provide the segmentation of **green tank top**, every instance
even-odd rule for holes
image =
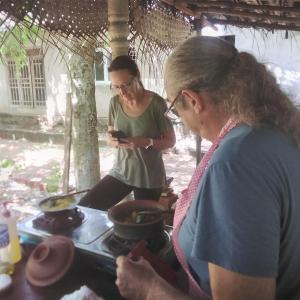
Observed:
[[[108,174],[119,180],[126,184],[140,188],[158,188],[163,187],[165,180],[165,170],[162,158],[162,152],[151,147],[150,149],[138,148],[133,150],[129,149],[117,148],[114,165]],[[142,136],[155,139],[159,138],[162,134],[173,129],[171,121],[164,116],[167,106],[164,100],[157,94],[151,92],[151,102],[144,112],[139,117],[129,117],[123,110],[120,104],[118,96],[113,97],[110,102],[109,113],[109,118],[108,125],[113,127],[114,129],[123,131],[127,137]]]

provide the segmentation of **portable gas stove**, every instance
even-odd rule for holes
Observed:
[[[74,210],[61,212],[57,214],[45,214],[41,213],[29,217],[18,224],[18,231],[23,240],[33,243],[38,243],[47,238],[55,234],[65,235],[73,240],[76,249],[87,258],[91,259],[93,263],[96,263],[97,267],[114,274],[116,267],[115,260],[118,255],[127,255],[136,245],[139,241],[125,240],[121,239],[113,234],[113,224],[108,218],[106,212],[81,206],[77,206]],[[172,264],[175,258],[171,241],[172,227],[165,225],[164,234],[164,239],[156,241],[146,241],[147,247],[155,254],[168,263]]]

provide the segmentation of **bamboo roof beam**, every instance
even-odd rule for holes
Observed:
[[[297,7],[287,6],[263,5],[265,4],[253,5],[244,3],[240,3],[224,1],[201,1],[201,2],[193,0],[161,0],[167,4],[174,6],[181,6],[185,5],[187,7],[195,6],[200,7],[215,7],[219,8],[222,7],[230,9],[240,9],[253,11],[254,10],[263,10],[271,12],[283,12],[296,14],[300,14],[300,8]],[[194,10],[192,9],[190,8],[190,10]]]
[[[211,13],[217,15],[232,16],[241,17],[252,18],[257,20],[262,19],[269,21],[283,22],[286,24],[299,24],[300,26],[300,18],[286,17],[279,16],[275,15],[264,14],[249,12],[236,11],[227,9],[217,8],[202,8],[194,11],[195,15],[196,16],[207,13]]]
[[[208,21],[213,24],[228,25],[238,26],[243,27],[262,28],[269,30],[285,30],[296,31],[300,31],[300,26],[294,25],[284,25],[268,23],[258,22],[243,21],[231,20],[225,20],[213,18],[208,17]]]

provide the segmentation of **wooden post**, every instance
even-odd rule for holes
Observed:
[[[110,44],[112,51],[112,59],[118,56],[123,55],[128,55],[129,43],[127,39],[129,34],[129,0],[108,0],[108,14],[109,28]]]
[[[64,159],[63,180],[63,193],[68,193],[69,191],[69,182],[70,160],[70,155],[72,139],[72,108],[71,93],[67,93],[66,96],[66,108],[65,112],[64,133]]]

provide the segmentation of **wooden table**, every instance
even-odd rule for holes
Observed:
[[[121,297],[115,284],[115,277],[102,271],[94,269],[89,262],[88,264],[83,257],[77,254],[73,265],[69,272],[58,282],[48,287],[35,287],[28,283],[25,277],[25,268],[28,255],[25,254],[20,262],[15,265],[15,271],[12,276],[13,282],[12,288],[0,295],[0,299],[11,300],[58,300],[63,296],[79,289],[81,286],[86,285],[98,295],[102,297],[106,300],[121,300],[124,298]]]

